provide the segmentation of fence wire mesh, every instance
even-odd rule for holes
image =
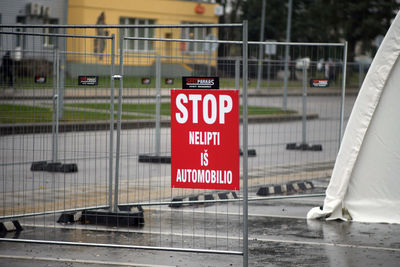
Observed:
[[[3,205],[2,216],[70,209],[87,206],[100,205],[91,194],[100,196],[101,187],[107,187],[106,180],[102,178],[103,173],[92,175],[96,168],[88,168],[91,164],[105,166],[102,162],[108,157],[108,150],[106,146],[96,148],[98,133],[81,131],[88,121],[109,120],[109,112],[97,113],[82,109],[73,108],[74,97],[87,95],[89,91],[78,85],[78,77],[71,76],[65,77],[61,88],[61,69],[67,67],[61,61],[61,57],[69,55],[70,51],[60,51],[56,46],[48,47],[42,44],[43,39],[50,36],[44,36],[34,31],[21,34],[2,34],[2,44],[11,43],[23,37],[21,42],[30,44],[30,50],[13,50],[14,59],[10,65],[12,76],[12,84],[3,88],[2,115],[2,142]],[[79,55],[74,55],[74,59],[88,62],[92,61],[84,51]],[[51,36],[57,40],[62,39],[71,39],[79,44],[80,37],[69,37]],[[110,87],[110,78],[101,78],[104,87]],[[78,164],[78,160],[80,165],[79,172],[75,172],[73,164]],[[87,190],[89,185],[94,183],[93,192]],[[111,58],[109,53],[106,60],[111,67]],[[72,50],[80,49],[73,45],[68,48]],[[108,37],[104,41],[110,44],[112,39]],[[91,75],[100,75],[95,71],[90,71]],[[85,36],[92,41],[95,36]],[[87,69],[82,75],[87,75]]]
[[[237,37],[231,29],[242,25],[185,25],[162,26],[157,25],[147,26],[48,27],[3,27],[0,33],[2,55],[9,50],[13,60],[11,84],[3,82],[0,114],[1,124],[0,148],[2,172],[0,215],[2,220],[19,218],[27,231],[21,232],[21,239],[127,245],[137,247],[169,248],[241,254],[246,246],[243,242],[244,206],[241,200],[244,195],[242,178],[239,191],[226,191],[171,188],[170,145],[170,89],[181,89],[181,76],[217,76],[220,80],[220,89],[240,90],[242,106],[247,91],[243,92],[243,86],[248,87],[248,164],[248,183],[253,199],[274,194],[302,194],[307,188],[299,188],[295,182],[330,176],[340,139],[344,83],[345,49],[344,44],[295,44],[250,42],[248,49],[249,63],[243,65],[242,36]],[[329,87],[310,87],[310,79],[322,82],[329,81]],[[243,153],[243,123],[240,127],[240,146]],[[216,40],[219,31],[225,31],[226,40]],[[116,212],[125,215],[114,220]],[[243,79],[243,73],[248,73],[248,79]],[[244,163],[241,156],[241,172]]]
[[[170,42],[143,40],[127,40],[123,49],[115,49],[113,34],[120,33],[122,38],[136,28],[80,28],[57,29],[58,34],[43,34],[46,30],[26,27],[22,30],[4,29],[1,35],[2,44],[13,44],[18,40],[25,44],[23,49],[13,50],[13,85],[4,85],[1,146],[2,154],[2,220],[19,218],[25,228],[33,231],[22,231],[21,238],[25,239],[64,242],[110,243],[140,247],[176,248],[226,252],[240,255],[242,230],[241,203],[220,204],[211,203],[220,199],[218,192],[207,192],[196,190],[174,190],[170,188],[170,164],[146,163],[139,161],[141,156],[151,154],[166,155],[170,153],[169,113],[169,92],[171,88],[180,88],[180,76],[185,75],[216,75],[216,47],[205,47],[204,43]],[[200,39],[217,34],[217,27],[190,26],[186,27],[152,28],[139,28],[158,37]],[[180,204],[176,200],[186,201],[189,192],[191,201],[195,198],[210,201],[205,204]],[[43,38],[53,38],[54,46],[43,46]],[[238,198],[240,192],[225,194],[220,198]],[[120,76],[123,66],[117,66],[122,60],[124,56],[124,76]],[[111,240],[108,233],[125,236]],[[60,229],[66,230],[63,235],[59,233]],[[156,116],[156,106],[161,115]],[[161,90],[158,96],[156,88]]]
[[[291,182],[324,177],[329,177],[337,154],[343,125],[341,109],[343,104],[344,88],[343,77],[345,44],[296,44],[264,43],[262,50],[269,52],[259,58],[260,43],[250,42],[249,47],[249,114],[249,136],[249,148],[254,150],[256,157],[249,157],[249,187],[254,187],[262,186],[258,192],[260,196],[275,192],[267,187],[275,185],[284,185],[280,190],[289,193],[287,186]],[[257,115],[257,109],[268,108],[273,116]]]
[[[242,251],[242,208],[240,203],[219,202],[223,199],[234,199],[240,197],[242,192],[229,192],[194,189],[183,189],[171,188],[171,170],[168,159],[171,153],[170,108],[170,90],[182,88],[181,76],[219,76],[222,84],[224,80],[220,73],[226,70],[217,68],[217,44],[205,41],[199,42],[195,40],[211,40],[221,28],[188,27],[179,29],[171,28],[156,29],[157,35],[162,38],[146,38],[124,37],[124,43],[120,45],[120,51],[123,51],[123,84],[122,111],[133,112],[143,117],[137,123],[137,129],[121,131],[120,173],[118,203],[133,203],[142,204],[148,216],[145,216],[145,228],[152,233],[159,233],[153,237],[163,246],[190,248],[207,248],[215,250]],[[143,47],[152,45],[154,51],[139,54],[130,48],[141,43]],[[152,163],[147,161],[149,157],[162,163]],[[172,233],[167,241],[162,236],[166,233]],[[177,35],[182,38],[164,38]],[[241,43],[237,42],[237,46],[240,53]],[[236,90],[232,82],[229,89]],[[211,202],[198,204],[203,200]],[[231,48],[227,46],[222,53]]]

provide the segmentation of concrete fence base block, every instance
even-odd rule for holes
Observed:
[[[314,188],[314,186],[312,182],[308,181],[303,181],[305,182],[296,182],[280,185],[269,185],[261,187],[258,189],[257,194],[259,196],[265,196],[276,195],[287,194],[304,191]]]
[[[30,170],[33,171],[43,171],[54,172],[71,173],[78,172],[78,167],[76,163],[63,164],[60,162],[55,162],[39,161],[37,162],[32,162]]]
[[[71,224],[80,221],[82,214],[82,212],[65,212],[67,213],[62,213],[57,221],[57,223],[67,224]]]
[[[238,199],[236,192],[232,191],[230,192],[219,192],[212,194],[203,194],[199,195],[183,196],[174,197],[171,202],[178,202],[175,204],[170,204],[169,207],[174,208],[178,208],[188,206],[210,204],[212,203],[205,203],[202,201],[213,200],[219,200],[234,199]],[[187,203],[179,203],[181,202],[189,202]]]
[[[254,149],[248,149],[248,156],[251,157],[255,157],[256,155],[256,150]],[[239,149],[239,155],[242,156],[243,156],[243,152],[242,149]]]
[[[118,208],[118,212],[114,212],[107,209],[87,210],[83,211],[80,219],[81,223],[95,225],[103,225],[111,227],[130,227],[134,226],[136,227],[140,227],[144,225],[144,214],[143,210],[141,206],[122,206]]]
[[[47,161],[39,161],[37,162],[33,162],[31,165],[31,166],[30,170],[33,171],[45,171],[47,166]]]
[[[286,149],[289,150],[293,150],[310,151],[322,151],[322,145],[320,144],[314,144],[296,143],[289,143],[286,145]]]
[[[171,156],[167,156],[153,155],[148,154],[144,155],[139,155],[138,161],[142,163],[161,163],[170,164],[171,162]]]
[[[73,163],[69,164],[64,164],[62,165],[60,171],[58,172],[69,173],[73,173],[78,172],[78,168],[77,164]]]
[[[60,171],[62,167],[62,163],[60,162],[50,162],[52,163],[48,163],[46,167],[46,171],[51,172],[58,172]]]
[[[15,220],[11,221],[8,221],[0,222],[0,233],[4,234],[8,232],[19,232],[23,230],[22,226],[20,225],[19,221]]]

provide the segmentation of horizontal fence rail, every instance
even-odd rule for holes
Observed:
[[[0,24],[1,27],[6,28],[55,28],[76,29],[80,29],[103,28],[162,28],[219,28],[232,27],[239,28],[243,26],[243,23],[211,24],[198,24],[194,23],[192,24],[173,24],[167,25],[169,24],[163,25],[159,24],[149,25],[94,25],[68,25],[42,24],[38,25],[14,24]]]
[[[97,36],[91,35],[82,35],[64,34],[55,34],[37,33],[19,32],[0,31],[0,34],[18,35],[33,36],[37,36],[56,37],[62,37],[81,38],[86,38],[105,39],[113,39],[113,37],[111,36],[101,36],[95,35]]]

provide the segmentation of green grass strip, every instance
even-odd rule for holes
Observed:
[[[23,105],[4,104],[0,104],[0,124],[27,123],[39,123],[52,122],[53,116],[52,108],[38,107]],[[110,119],[110,114],[108,113],[92,111],[73,111],[68,109],[64,110],[63,117],[60,121],[63,122],[74,122],[108,120]],[[126,115],[122,115],[122,120],[128,120],[149,118],[149,116]],[[114,119],[117,120],[117,114],[114,114]]]
[[[293,114],[297,112],[291,110],[283,111],[282,109],[275,107],[250,106],[249,106],[248,109],[248,115],[272,115]],[[156,103],[129,104],[125,103],[127,104],[122,104],[122,112],[131,112],[145,114],[155,114],[156,108]],[[89,109],[104,110],[110,110],[110,104],[106,103],[78,103],[76,104],[68,104],[69,107],[73,107]],[[170,116],[170,103],[163,102],[165,103],[161,103],[161,115]],[[240,114],[242,114],[243,109],[240,105]],[[117,110],[117,105],[115,105],[113,109]]]

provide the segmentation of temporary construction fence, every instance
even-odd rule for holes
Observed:
[[[217,25],[195,24],[172,25],[90,26],[50,26],[60,32],[65,29],[66,33],[52,34],[38,32],[49,27],[24,25],[22,31],[10,26],[1,28],[1,45],[12,43],[24,35],[25,42],[38,45],[11,52],[23,54],[24,64],[14,63],[14,88],[3,86],[0,141],[2,174],[0,216],[1,221],[19,219],[24,228],[35,230],[20,234],[20,240],[39,240],[50,243],[105,245],[109,244],[124,247],[222,253],[243,255],[247,263],[247,200],[260,201],[273,193],[300,194],[312,185],[300,183],[316,178],[329,177],[338,148],[345,120],[344,93],[346,74],[346,44],[285,43],[273,42],[247,42],[247,23]],[[171,158],[170,103],[171,89],[181,89],[181,76],[218,77],[220,89],[239,90],[241,107],[240,148],[242,156],[240,160],[240,191],[171,188]],[[217,40],[218,30],[238,29],[242,36],[236,40]],[[53,47],[44,47],[38,38],[55,38]],[[260,46],[270,52],[260,58]],[[112,232],[109,236],[85,233]],[[39,72],[44,62],[48,62],[46,71]],[[124,237],[114,239],[111,235],[119,233]],[[29,66],[29,70],[19,70]]]
[[[339,146],[345,122],[346,50],[346,43],[327,44],[321,43],[307,43],[249,42],[249,71],[249,81],[256,80],[257,84],[254,89],[249,89],[256,97],[249,96],[249,114],[253,107],[267,106],[280,109],[283,114],[269,118],[269,123],[265,123],[258,115],[249,116],[249,136],[249,148],[256,152],[256,156],[249,158],[249,187],[257,187],[262,185],[258,191],[259,195],[267,195],[276,191],[287,192],[293,189],[288,181],[301,181],[321,177],[329,177]],[[266,59],[259,57],[260,45],[267,47]],[[268,79],[257,82],[260,72]],[[274,121],[280,123],[270,123]],[[273,185],[282,185],[277,187]]]
[[[30,72],[19,73],[19,68],[26,67],[15,61],[12,67],[15,75],[12,86],[4,85],[2,104],[6,111],[0,115],[3,119],[1,145],[2,149],[2,198],[1,221],[19,219],[23,227],[34,231],[22,231],[19,240],[66,244],[110,245],[110,241],[97,235],[83,236],[81,231],[107,231],[122,233],[129,239],[114,240],[111,245],[139,248],[150,248],[236,254],[243,255],[243,222],[245,218],[242,206],[236,202],[221,212],[221,205],[209,206],[204,202],[215,203],[214,196],[238,201],[247,190],[239,192],[209,192],[203,199],[202,205],[191,206],[190,210],[176,210],[174,206],[188,203],[176,201],[168,208],[174,197],[187,192],[170,189],[169,165],[139,163],[140,152],[154,151],[154,145],[148,138],[154,135],[154,124],[169,115],[158,116],[155,121],[154,110],[155,99],[162,99],[161,95],[156,96],[154,87],[160,88],[160,79],[154,84],[154,65],[160,75],[160,64],[153,64],[156,57],[145,57],[135,50],[143,46],[153,51],[154,56],[162,48],[145,41],[126,44],[129,49],[125,52],[122,40],[120,54],[115,54],[114,35],[105,36],[89,35],[93,28],[62,26],[58,30],[66,28],[68,33],[60,34],[39,33],[40,26],[26,26],[23,31],[15,31],[13,27],[3,27],[1,34],[2,44],[13,43],[12,38],[23,36],[30,43],[39,43],[39,50],[35,46],[20,52],[36,64],[43,64],[45,56],[52,67],[46,72],[39,73],[37,68],[32,67]],[[188,44],[167,48],[171,51],[177,50],[182,60],[189,63],[173,63],[167,66],[176,84],[182,69],[187,76],[196,68],[202,69],[210,59],[210,53],[217,54],[214,47],[204,56],[204,48],[198,44],[209,42],[192,40],[196,45]],[[238,25],[200,25],[154,26],[153,30],[162,34],[163,29],[184,34],[212,32],[224,27],[243,27]],[[44,49],[37,37],[62,38],[66,48]],[[124,71],[136,73],[132,79],[125,78],[122,72],[122,65],[116,70],[114,62],[117,57],[121,63],[126,54],[140,62],[136,64],[124,63]],[[57,234],[60,228],[69,232],[68,236]],[[183,229],[189,219],[192,223],[193,228]],[[114,93],[114,84],[119,80],[119,91]],[[242,40],[232,43],[242,49]],[[125,28],[116,27],[111,30],[119,29],[123,33]],[[231,226],[237,230],[230,233]],[[164,129],[156,128],[163,134]],[[170,53],[170,58],[178,56]],[[122,89],[123,82],[127,88]]]

